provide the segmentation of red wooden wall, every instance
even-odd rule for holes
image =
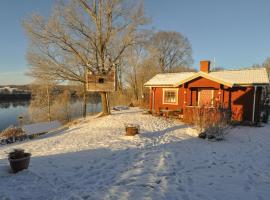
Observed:
[[[209,80],[205,78],[199,77],[185,84],[178,87],[178,105],[163,104],[163,92],[162,87],[155,87],[151,89],[150,102],[150,109],[156,112],[162,109],[177,110],[182,109],[186,106],[197,106],[198,96],[198,88],[209,88],[214,89],[214,105],[221,104],[232,110],[232,119],[238,121],[252,121],[254,91],[254,87],[236,87],[230,88],[219,83]],[[256,109],[256,113],[255,119],[259,119],[260,105],[261,87],[257,90]],[[154,104],[154,109],[152,109],[152,91],[155,95]]]

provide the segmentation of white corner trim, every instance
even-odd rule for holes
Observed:
[[[172,105],[178,105],[178,98],[179,88],[162,88],[163,92],[162,93],[162,104],[167,105],[165,104]],[[176,93],[176,102],[172,102],[172,103],[165,102],[165,92],[167,91],[172,91]]]

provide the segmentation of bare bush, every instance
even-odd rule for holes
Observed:
[[[111,93],[109,96],[110,102],[110,106],[114,106],[121,105],[129,106],[132,101],[131,98],[132,100],[132,94],[128,91],[118,91],[114,93]]]
[[[15,127],[11,126],[7,128],[3,131],[2,132],[0,135],[2,137],[6,139],[14,137],[18,137],[23,135],[23,130],[20,128]]]
[[[58,95],[57,98],[58,99],[54,104],[52,107],[52,110],[55,114],[55,118],[65,122],[69,122],[71,119],[71,97],[70,92],[69,90],[65,90],[63,93]]]
[[[185,122],[193,124],[197,128],[200,133],[202,133],[206,134],[209,139],[214,138],[218,140],[224,138],[224,135],[228,127],[228,126],[230,119],[229,110],[222,107],[221,106],[213,108],[214,107],[206,107],[202,106],[204,107],[194,107],[186,108],[184,116],[184,120]]]

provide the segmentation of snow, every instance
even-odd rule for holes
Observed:
[[[22,128],[26,135],[32,135],[36,134],[45,133],[50,131],[55,130],[61,127],[61,123],[58,121],[53,121],[49,122],[42,122],[28,125],[24,125]]]
[[[116,111],[127,110],[130,108],[127,106],[114,106],[112,109]]]
[[[236,127],[231,129],[223,142],[213,142],[197,138],[197,132],[183,123],[149,115],[144,115],[137,107],[121,111],[113,111],[112,115],[98,118],[90,117],[71,126],[69,130],[59,133],[42,137],[21,143],[0,147],[0,199],[10,200],[25,199],[53,199],[57,200],[106,199],[154,199],[213,200],[244,199],[257,200],[269,199],[270,193],[270,126],[260,127]],[[5,152],[8,152],[14,148],[23,148],[32,153],[29,169],[15,174],[10,174]],[[141,134],[133,137],[124,135],[124,123],[131,123],[140,125]]]
[[[191,77],[197,74],[194,72],[182,72],[180,73],[166,73],[158,74],[156,75],[144,84],[144,86],[164,86],[164,85],[168,86],[172,86],[172,87],[176,85],[180,82],[182,82]]]

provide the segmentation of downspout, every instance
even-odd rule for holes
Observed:
[[[155,91],[156,90],[152,89],[152,113],[156,112],[155,111]]]
[[[149,90],[149,109],[152,113],[153,109],[152,107],[153,103],[152,105],[153,97],[152,87],[150,85]]]
[[[256,100],[256,96],[257,86],[254,86],[254,94],[253,105],[253,109],[252,122],[253,124],[255,121],[255,112]]]

